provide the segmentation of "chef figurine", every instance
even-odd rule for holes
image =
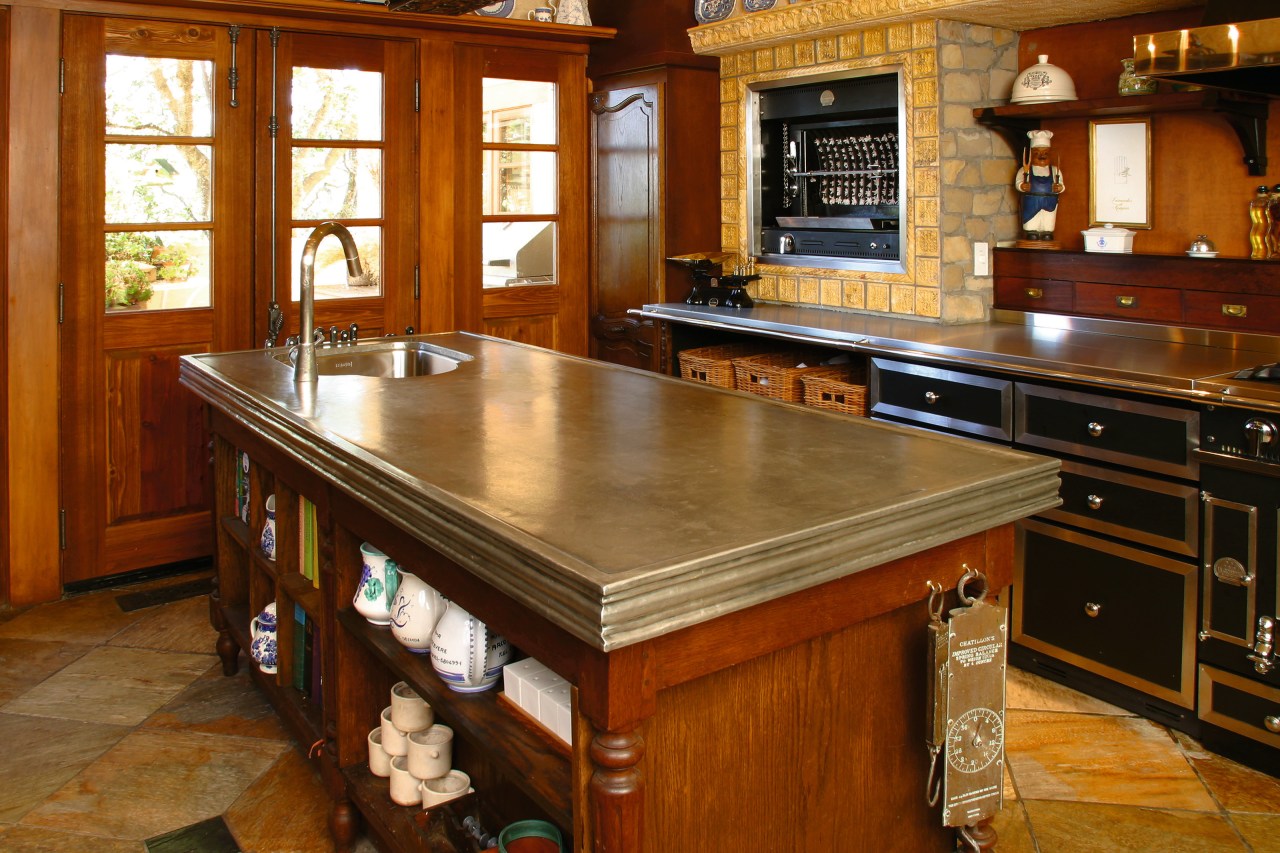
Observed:
[[[1018,247],[1033,248],[1060,248],[1060,244],[1053,239],[1059,195],[1064,189],[1060,168],[1050,164],[1050,141],[1053,132],[1044,130],[1027,131],[1030,142],[1029,150],[1024,150],[1024,161],[1015,178],[1015,186],[1021,194],[1020,218],[1025,238],[1017,242]]]

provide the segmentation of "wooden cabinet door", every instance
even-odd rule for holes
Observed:
[[[658,83],[599,92],[591,98],[592,128],[592,197],[593,231],[591,263],[590,353],[593,358],[649,369],[658,369],[657,334],[654,323],[627,316],[628,309],[659,300],[664,289],[662,169],[662,102],[664,85]]]
[[[69,15],[64,18],[65,89],[62,120],[61,255],[65,313],[61,339],[61,492],[65,516],[64,584],[200,556],[212,551],[208,506],[209,443],[199,400],[178,385],[178,360],[183,354],[248,346],[249,291],[240,283],[248,281],[249,185],[236,170],[249,154],[250,110],[232,108],[228,79],[232,43],[226,26],[100,18]],[[242,66],[239,85],[252,87],[252,75]]]

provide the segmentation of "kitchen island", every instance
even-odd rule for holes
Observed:
[[[275,597],[283,615],[295,603],[318,624],[325,682],[319,705],[297,701],[283,677],[257,675],[288,720],[326,746],[321,764],[335,799],[333,826],[340,842],[351,840],[357,811],[388,849],[418,849],[425,820],[388,803],[365,767],[365,740],[394,680],[408,679],[458,733],[456,763],[472,774],[483,815],[496,822],[535,815],[560,823],[579,852],[758,849],[950,849],[950,834],[925,804],[924,653],[929,581],[952,588],[968,564],[999,589],[1011,579],[1012,522],[1057,504],[1058,464],[1052,459],[788,405],[484,337],[457,333],[416,337],[459,362],[449,373],[402,379],[323,375],[315,385],[294,385],[292,371],[269,350],[185,357],[181,381],[209,403],[215,440],[219,582],[213,609],[225,669],[233,672],[250,616]],[[350,599],[360,575],[359,542],[372,543],[571,683],[574,697],[572,744],[563,754],[492,697],[449,694],[422,661],[352,613]],[[297,580],[298,508],[304,500],[316,506],[319,589]],[[276,493],[280,563],[268,565],[252,548],[265,493]],[[234,517],[237,450],[252,459],[250,521]],[[295,651],[281,634],[280,670],[287,673]]]

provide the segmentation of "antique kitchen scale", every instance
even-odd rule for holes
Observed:
[[[759,276],[754,274],[754,262],[736,265],[732,274],[724,274],[723,269],[724,264],[737,256],[731,253],[713,253],[704,252],[674,256],[666,259],[670,262],[676,263],[690,270],[693,278],[693,287],[685,302],[691,305],[744,309],[753,307],[754,303],[746,288],[749,282],[758,280]]]
[[[930,769],[926,795],[930,806],[941,805],[943,826],[954,827],[961,850],[977,853],[993,845],[996,837],[988,822],[1002,809],[1004,754],[1007,609],[986,603],[986,577],[967,566],[956,587],[960,606],[951,609],[944,620],[944,591],[940,584],[930,580],[929,617],[929,696],[926,742],[930,753]],[[976,583],[981,589],[974,597],[966,589]]]

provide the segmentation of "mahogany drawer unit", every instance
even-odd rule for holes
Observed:
[[[1199,491],[1193,486],[1064,460],[1062,464],[1060,494],[1062,505],[1039,515],[1041,517],[1182,555],[1193,556],[1198,553],[1200,533]]]
[[[1074,289],[1074,310],[1078,313],[1091,316],[1127,320],[1141,320],[1146,322],[1181,323],[1183,318],[1182,291],[1174,288],[1147,287],[1085,282],[1076,282]]]
[[[1010,276],[996,276],[994,286],[995,290],[994,297],[995,307],[1014,310],[1065,312],[1070,312],[1074,306],[1073,283],[1069,281],[1029,278]]]
[[[1013,641],[1184,708],[1194,708],[1195,625],[1197,565],[1165,557],[1031,519],[1019,522],[1012,613]]]
[[[1275,749],[1280,749],[1280,690],[1225,671],[1201,664],[1199,668],[1199,692],[1198,715],[1204,722],[1252,739]]]
[[[872,358],[870,376],[871,415],[969,434],[1006,442],[1012,438],[1012,408],[1014,383],[1010,380],[881,358]]]
[[[1184,292],[1184,320],[1188,325],[1227,329],[1251,332],[1280,333],[1280,297],[1266,295],[1239,293],[1228,293],[1192,290]]]
[[[1145,470],[1186,479],[1195,479],[1199,464],[1192,453],[1199,445],[1199,412],[1193,409],[1018,382],[1016,389],[1015,443],[1022,445]]]

